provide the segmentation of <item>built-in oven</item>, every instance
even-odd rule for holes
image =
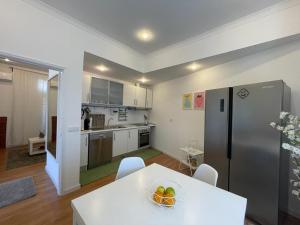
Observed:
[[[144,128],[139,128],[139,141],[138,143],[139,149],[147,148],[150,147],[150,133],[151,129],[150,128],[146,128],[142,127]]]

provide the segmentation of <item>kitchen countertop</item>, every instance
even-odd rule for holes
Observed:
[[[113,125],[110,127],[102,129],[96,130],[81,130],[81,134],[88,134],[93,133],[108,132],[113,131],[124,130],[136,128],[140,128],[155,127],[156,125],[152,123],[147,124],[149,125],[139,124],[131,124],[117,125]]]

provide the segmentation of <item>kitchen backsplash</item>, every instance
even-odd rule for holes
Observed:
[[[146,110],[137,110],[131,109],[133,110],[127,110],[127,121],[119,121],[118,118],[118,109],[107,108],[97,107],[89,107],[91,111],[91,114],[104,114],[105,116],[105,126],[110,118],[114,118],[109,122],[110,125],[123,124],[142,123],[144,122],[144,115],[145,115],[149,118],[150,113]],[[83,123],[84,117],[82,120],[82,129],[83,127]]]

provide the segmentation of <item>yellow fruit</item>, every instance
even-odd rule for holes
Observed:
[[[158,186],[156,190],[157,194],[158,193],[164,194],[165,190],[166,189],[162,186]]]
[[[162,194],[159,192],[155,192],[153,195],[153,200],[159,204],[162,204],[163,202],[163,194]]]

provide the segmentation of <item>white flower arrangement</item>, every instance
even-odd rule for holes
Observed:
[[[280,123],[271,122],[270,125],[281,132],[286,136],[289,143],[284,143],[282,144],[282,148],[291,152],[292,161],[295,166],[295,169],[293,169],[293,173],[295,177],[296,178],[291,180],[291,183],[293,187],[292,194],[297,196],[297,197],[300,201],[300,121],[298,117],[293,115],[288,112],[281,112],[280,115]]]

